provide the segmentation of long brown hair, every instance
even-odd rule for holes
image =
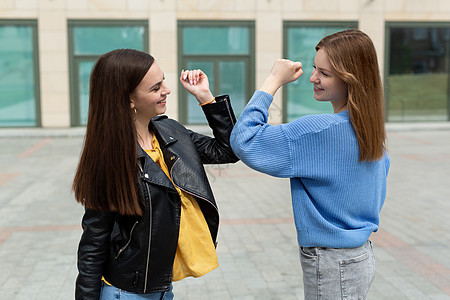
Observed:
[[[88,208],[99,210],[117,212],[124,215],[142,215],[142,202],[139,195],[139,187],[137,175],[137,140],[133,117],[134,114],[130,107],[130,95],[145,75],[155,60],[151,55],[133,49],[119,49],[104,54],[99,58],[92,71],[90,79],[89,110],[84,144],[72,188],[74,192],[76,201]]]
[[[385,131],[384,102],[384,98],[377,58],[376,51],[370,38],[364,33],[355,29],[348,29],[325,37],[316,45],[316,50],[323,49],[327,55],[329,60],[337,75],[348,84],[348,103],[347,105],[351,122],[356,133],[359,145],[360,151],[359,161],[374,161],[379,159],[384,155],[386,135]]]

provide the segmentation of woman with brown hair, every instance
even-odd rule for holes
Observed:
[[[77,201],[86,207],[82,222],[83,231],[78,250],[78,275],[76,283],[76,299],[173,299],[172,282],[190,276],[199,277],[216,268],[218,264],[215,248],[219,219],[217,207],[203,165],[210,164],[232,163],[238,160],[230,148],[229,138],[235,119],[228,96],[213,97],[209,89],[208,77],[201,70],[181,71],[180,82],[186,90],[195,96],[205,114],[214,136],[210,137],[192,131],[164,115],[170,90],[166,85],[163,71],[149,54],[129,49],[120,49],[105,54],[99,58],[91,73],[89,112],[84,145],[73,183],[73,190]]]
[[[335,114],[309,115],[289,123],[273,126],[267,124],[269,107],[277,90],[282,86],[299,78],[303,74],[302,63],[277,59],[270,74],[246,106],[232,132],[231,145],[237,156],[250,167],[273,176],[290,178],[293,209],[303,273],[305,299],[365,299],[375,275],[375,260],[369,236],[379,228],[379,213],[386,197],[386,182],[390,161],[385,149],[384,102],[376,53],[372,42],[366,34],[358,30],[347,30],[325,37],[319,42],[310,81],[314,86],[314,98],[318,101],[327,101],[331,103]]]

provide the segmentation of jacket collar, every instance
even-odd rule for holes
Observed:
[[[149,123],[148,128],[151,131],[155,134],[159,142],[161,147],[166,147],[173,143],[177,142],[178,139],[170,132],[166,130],[159,130],[158,121],[169,118],[165,115],[161,115],[159,116],[153,117]]]
[[[166,115],[161,115],[155,117],[151,119],[148,125],[148,129],[153,132],[156,136],[161,147],[166,147],[169,145],[178,141],[179,140],[170,133],[171,132],[167,132],[164,130],[159,130],[158,121],[161,120],[168,118]],[[143,149],[138,144],[137,147],[137,154],[138,158],[141,158],[146,156],[147,155]]]

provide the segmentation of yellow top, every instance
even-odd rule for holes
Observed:
[[[173,267],[172,280],[177,281],[190,276],[199,277],[204,275],[218,267],[218,259],[208,226],[201,210],[197,202],[193,196],[181,190],[175,186],[181,198],[181,213],[179,237],[177,249]],[[152,143],[153,149],[145,150],[148,155],[157,163],[171,181],[173,182],[170,176],[168,168],[165,163],[162,152],[160,148],[159,143],[154,134]]]

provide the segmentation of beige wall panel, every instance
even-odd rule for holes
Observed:
[[[256,39],[261,41],[260,42],[259,44],[257,41],[257,46],[258,52],[261,52],[266,53],[266,52],[278,54],[278,58],[282,56],[282,37],[283,33],[279,31],[265,31],[267,32],[263,32],[256,34]]]
[[[271,12],[273,13],[265,12],[259,12],[257,15],[257,32],[278,32],[282,31],[282,26],[281,13],[279,12]]]
[[[88,19],[97,20],[95,19],[104,20],[114,20],[127,19],[131,20],[138,19],[148,19],[148,11],[137,11],[133,12],[129,11],[115,11],[107,12],[99,10],[90,10],[88,11],[69,11],[66,15],[68,19]]]
[[[42,72],[56,72],[68,79],[68,56],[66,52],[60,51],[40,51],[40,68]]]
[[[439,0],[438,5],[438,11],[443,12],[445,12],[450,13],[450,1],[446,0]],[[448,18],[449,20],[450,18],[450,14]]]
[[[384,0],[384,4],[386,12],[402,12],[406,10],[408,0],[396,0],[394,1],[390,0]]]
[[[64,73],[65,72],[41,72],[41,76],[40,80],[41,84],[41,92],[44,93],[67,93],[69,88],[68,86],[68,82],[67,78]]]
[[[1,10],[0,8],[0,18],[5,19],[15,19],[13,20],[21,19],[36,19],[37,17],[37,12],[35,11],[21,11],[5,10]]]
[[[406,3],[404,12],[415,12],[422,13],[431,12],[435,12],[439,4],[439,0],[408,0]]]
[[[92,1],[88,1],[88,9],[91,10],[98,10],[107,12],[120,11],[126,11],[128,8],[128,0],[90,0]]]
[[[9,12],[15,9],[16,9],[15,0],[3,0],[1,1],[0,2],[0,13]]]
[[[40,13],[39,16],[38,28],[39,32],[54,31],[54,32],[58,30],[61,32],[66,33],[67,22],[67,18],[65,14],[60,11],[46,11]]]
[[[325,2],[320,2],[316,0],[304,0],[303,3],[304,11],[307,12],[322,12],[320,13],[327,12],[331,12],[329,11],[335,12],[339,11],[340,4],[340,0],[329,0]]]
[[[376,12],[372,14],[365,14],[361,15],[359,22],[359,29],[366,33],[372,40],[374,44],[377,54],[378,61],[381,74],[383,74],[384,70],[384,64],[385,42],[385,32],[383,24],[384,24],[383,17],[381,13],[377,14]]]
[[[274,98],[274,100],[269,108],[269,118],[268,123],[274,125],[276,125],[281,124],[283,117],[282,104],[281,100],[282,96],[282,90],[280,89],[277,93]]]
[[[177,10],[177,0],[162,0],[164,1],[158,0],[145,0],[149,2],[150,2],[150,10],[153,12],[164,10],[167,11],[171,11],[173,12]],[[134,0],[130,0],[128,1],[132,1]]]
[[[167,110],[166,112],[171,118],[178,119],[178,80],[179,74],[177,62],[177,25],[176,12],[168,10],[161,12],[154,12],[150,14],[150,39],[150,54],[154,56],[158,64],[165,74],[165,81],[171,92],[168,98]]]
[[[54,93],[48,93],[47,97],[46,95],[46,101],[47,99],[45,106],[47,114],[58,114],[65,113],[65,110],[68,109],[66,101],[64,101],[66,97],[64,93],[52,92]]]
[[[70,127],[70,122],[66,114],[60,113],[48,113],[45,122],[43,119],[42,123],[42,127],[45,128],[61,128]]]
[[[227,11],[231,11],[235,9],[234,1],[212,0],[177,0],[177,10],[182,11]]]
[[[40,8],[38,34],[39,49],[40,71],[41,111],[42,127],[57,127],[70,125],[70,118],[68,72],[67,24],[67,20],[63,11],[51,10],[41,10]]]
[[[63,51],[67,51],[67,35],[65,30],[51,30],[53,31],[47,30],[49,31],[40,31],[39,34],[39,48],[40,52],[47,51],[53,52],[56,51],[56,52]]]
[[[255,33],[256,37],[256,89],[258,89],[269,73],[275,60],[282,57],[282,23],[279,12],[269,13],[265,12],[261,12],[257,14]],[[280,89],[276,94],[273,102],[269,111],[269,122],[273,124],[280,124],[283,116],[276,112],[282,107],[282,90]]]
[[[38,9],[41,11],[61,11],[65,10],[66,0],[39,0],[38,3]]]
[[[357,21],[359,18],[359,12],[352,12],[338,13],[340,14],[334,13],[325,13],[311,12],[313,13],[307,12],[284,12],[281,18],[285,21],[322,21],[326,22],[333,21]]]
[[[166,68],[164,66],[160,66],[165,74],[165,82],[171,91],[171,92],[167,99],[167,107],[166,114],[172,118],[178,120],[178,89],[177,91],[179,74],[178,72],[168,72]]]
[[[376,12],[380,13],[383,12],[384,8],[384,1],[382,0],[360,0],[360,10],[358,10],[362,13],[369,12]],[[345,0],[341,0],[343,1]]]
[[[285,12],[292,12],[297,13],[303,11],[304,11],[304,7],[303,0],[284,0],[282,4],[282,10]]]
[[[257,4],[258,0],[234,0],[234,6],[236,11],[241,12],[245,12],[254,13],[256,9],[256,2]]]
[[[171,32],[176,33],[177,29],[177,17],[175,12],[169,11],[164,11],[162,12],[152,12],[149,17],[150,29],[151,33],[164,31],[165,32]]]
[[[41,100],[43,100],[41,104],[42,127],[70,127],[70,114],[68,114],[69,108],[69,101],[67,93],[46,93],[45,96],[41,90],[42,97]]]
[[[15,0],[15,9],[22,10],[34,11],[38,9],[38,0]],[[3,2],[5,0],[1,1]]]
[[[255,80],[256,88],[259,88],[269,73],[276,59],[280,58],[282,54],[281,53],[277,51],[273,52],[263,52],[261,51],[257,53],[256,58],[256,75]]]
[[[172,32],[155,32],[151,34],[150,55],[154,56],[160,66],[166,70],[171,72],[175,72],[177,67],[177,59],[176,38],[176,34]]]
[[[66,7],[67,11],[87,11],[89,6],[88,3],[91,1],[89,0],[68,0],[66,4]]]
[[[250,20],[254,20],[256,15],[255,13],[243,12],[234,12],[230,14],[230,12],[220,12],[214,11],[202,12],[198,12],[177,11],[177,16],[178,20]]]
[[[417,13],[387,13],[383,16],[386,22],[392,21],[393,22],[426,22],[450,22],[450,12],[442,12],[440,13],[427,14]],[[385,26],[382,23],[381,26]]]
[[[360,10],[361,4],[360,0],[340,0],[339,7],[339,12],[342,13],[355,12],[359,12]]]
[[[148,0],[128,0],[127,3],[127,9],[132,12],[138,11],[143,12],[148,12],[150,7],[150,1]]]
[[[257,12],[273,12],[280,11],[283,6],[283,0],[260,0],[256,2],[257,6],[256,5]]]

